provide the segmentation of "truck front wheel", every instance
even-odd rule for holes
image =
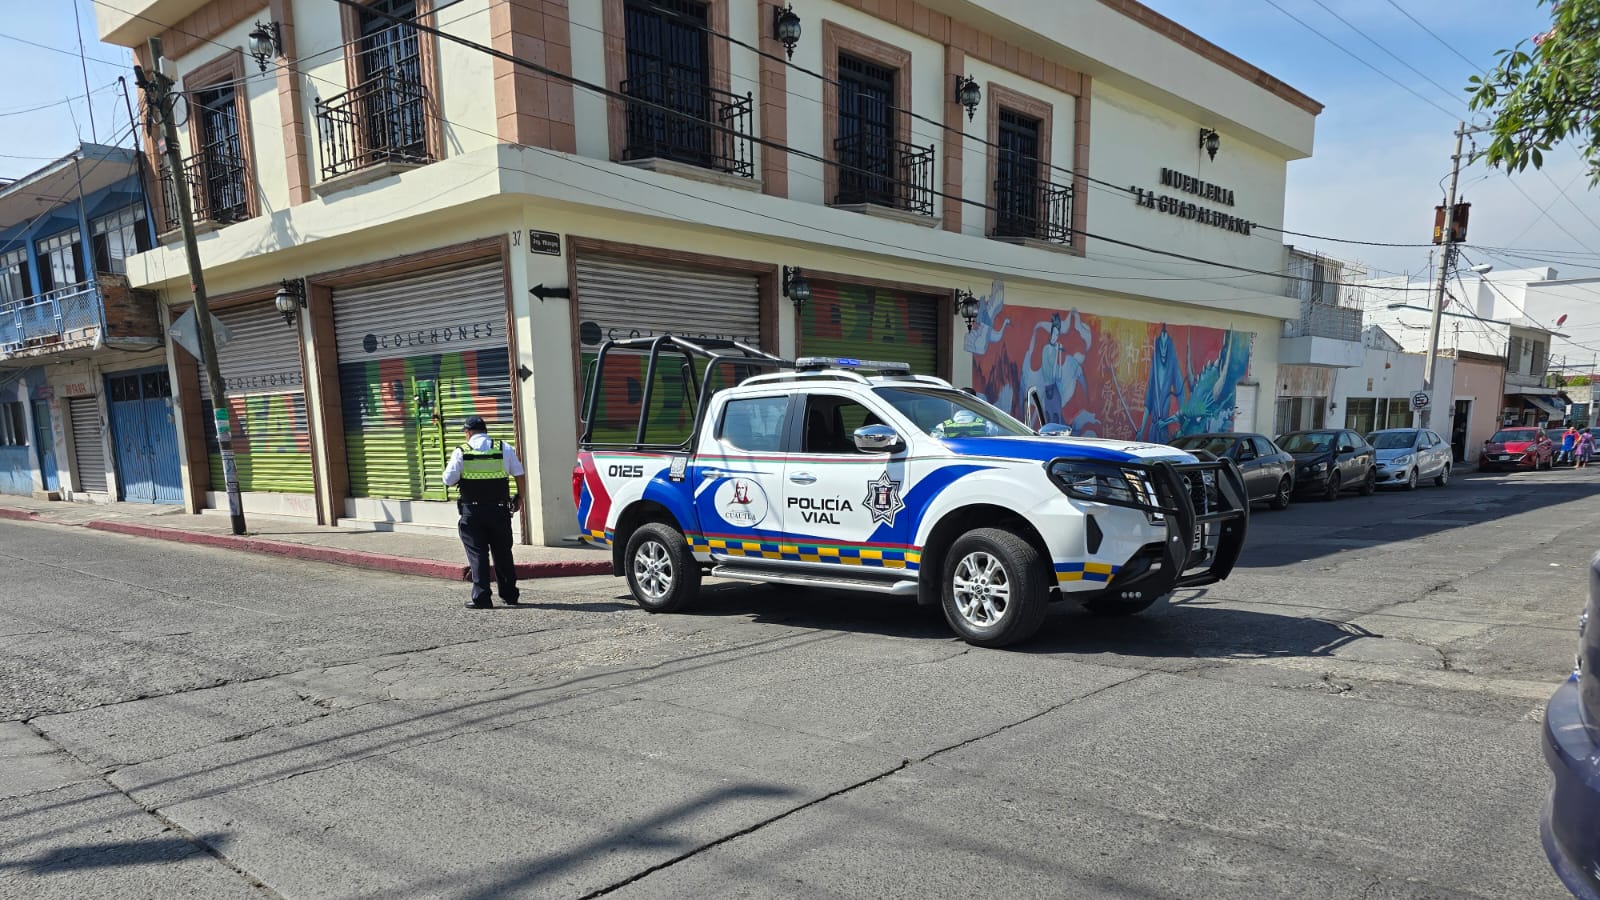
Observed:
[[[983,647],[1002,647],[1030,638],[1042,624],[1048,611],[1047,585],[1043,581],[1046,569],[1039,551],[1017,535],[996,528],[972,530],[955,541],[945,559],[942,587],[942,605],[947,622],[966,642]]]
[[[630,590],[640,606],[649,612],[673,612],[681,609],[697,596],[701,580],[701,572],[682,533],[672,526],[652,521],[637,528],[629,539],[624,552],[625,571]]]

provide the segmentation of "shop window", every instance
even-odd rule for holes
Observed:
[[[1371,432],[1378,427],[1378,400],[1374,398],[1348,398],[1346,402],[1344,426],[1363,435]]]
[[[1378,428],[1396,428],[1411,427],[1413,419],[1409,398],[1388,398],[1379,401],[1379,407]]]
[[[19,301],[27,297],[32,293],[31,284],[31,275],[26,248],[18,248],[0,256],[0,303],[9,303]]]
[[[24,446],[28,444],[27,429],[24,406],[22,402],[0,402],[0,446]]]
[[[132,206],[91,221],[92,245],[96,273],[126,274],[126,257],[151,249],[144,211],[141,206]]]

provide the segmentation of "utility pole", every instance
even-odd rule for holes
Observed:
[[[151,38],[147,46],[156,71],[147,74],[135,65],[136,82],[145,93],[148,105],[155,111],[161,122],[167,166],[172,175],[186,255],[202,359],[207,375],[229,508],[233,535],[244,535],[246,526],[231,437],[231,427],[224,384],[220,372],[200,257],[195,235],[192,206],[179,149],[179,137],[173,114],[172,80],[161,71],[162,50],[159,39]]]
[[[1444,214],[1443,246],[1431,313],[1422,392],[1429,396],[1429,404],[1420,411],[1420,423],[1423,428],[1430,428],[1441,322],[1446,292],[1446,280],[1455,258],[1454,224],[1460,164],[1463,140],[1468,131],[1464,122],[1460,122],[1455,133],[1456,138],[1449,189]]]

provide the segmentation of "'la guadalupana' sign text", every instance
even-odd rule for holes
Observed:
[[[1253,223],[1218,209],[1200,205],[1180,197],[1133,186],[1131,190],[1137,205],[1247,236],[1251,233]],[[1234,206],[1234,190],[1167,168],[1162,168],[1160,178],[1162,186],[1230,207]]]

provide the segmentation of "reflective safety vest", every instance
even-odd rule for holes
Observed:
[[[458,487],[461,500],[470,503],[504,503],[510,500],[509,477],[504,468],[503,442],[494,441],[488,450],[478,451],[465,444],[458,448],[463,457],[463,468]]]

